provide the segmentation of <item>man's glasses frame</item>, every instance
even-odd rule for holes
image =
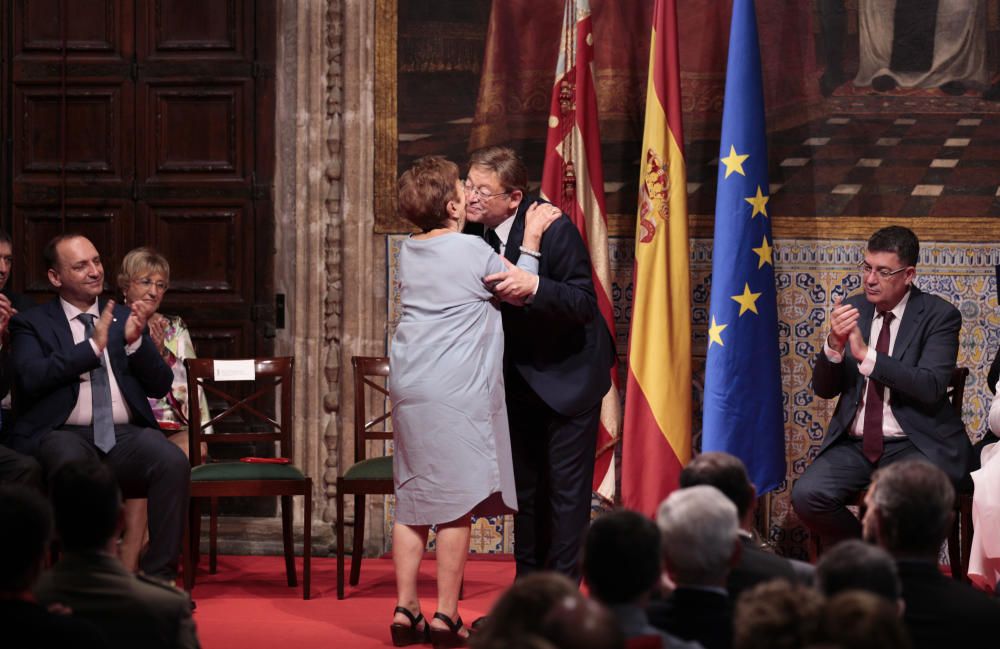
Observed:
[[[856,266],[865,278],[874,270],[879,278],[884,281],[888,281],[894,276],[906,270],[910,266],[905,266],[895,270],[881,269],[876,269],[863,260]]]
[[[501,196],[508,195],[513,192],[509,191],[494,193],[487,193],[478,188],[471,186],[471,184],[465,183],[464,186],[466,193],[476,196],[481,202],[488,202],[494,198]]]

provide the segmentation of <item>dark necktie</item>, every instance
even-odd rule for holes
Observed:
[[[884,388],[883,384],[869,377],[865,401],[863,432],[863,453],[870,462],[877,463],[883,452],[883,424]],[[876,352],[888,354],[890,339],[890,325],[895,315],[890,310],[881,313],[883,320],[881,328],[875,347]]]
[[[103,351],[100,355],[100,365],[90,372],[90,377],[92,400],[93,433],[95,446],[107,454],[115,444],[115,435],[110,384]],[[77,317],[85,326],[85,340],[89,340],[93,336],[95,315],[81,312]]]
[[[499,238],[495,231],[491,228],[486,230],[484,237],[487,243],[493,248],[495,252],[500,253],[500,247],[501,243]]]

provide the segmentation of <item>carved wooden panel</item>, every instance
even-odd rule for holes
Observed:
[[[245,17],[245,12],[253,10],[249,3],[232,0],[148,0],[145,4],[145,28],[140,46],[141,57],[153,59],[193,59],[201,61],[208,59],[249,59],[246,43],[253,38],[247,31],[252,25]]]
[[[118,0],[16,0],[14,12],[14,49],[18,55],[58,55],[62,51],[64,31],[66,40],[65,49],[72,55],[125,57],[131,54],[132,25],[134,21],[132,3]],[[61,13],[64,7],[67,19],[64,28]]]

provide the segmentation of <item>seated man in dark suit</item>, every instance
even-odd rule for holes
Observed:
[[[729,649],[732,645],[732,606],[725,587],[730,569],[738,562],[741,548],[736,507],[714,486],[700,485],[675,491],[660,505],[657,514],[657,524],[661,531],[663,564],[666,575],[677,588],[662,600],[651,602],[647,610],[650,622],[656,627],[685,640],[697,641],[707,649]]]
[[[175,578],[189,494],[190,466],[184,453],[160,432],[146,397],[162,397],[170,390],[173,374],[146,332],[146,305],[138,300],[130,309],[110,301],[100,305],[98,299],[104,287],[104,272],[99,253],[87,238],[70,233],[56,237],[46,247],[44,255],[49,267],[48,278],[60,295],[55,300],[16,315],[11,323],[12,365],[18,390],[18,419],[8,441],[15,450],[36,456],[49,476],[69,461],[99,458],[109,464],[126,494],[148,497],[150,545],[140,564],[145,573],[168,580]]]
[[[593,521],[585,539],[582,564],[583,577],[591,597],[608,607],[627,638],[648,637],[660,640],[659,646],[665,649],[694,649],[700,645],[684,641],[652,626],[649,622],[645,610],[652,592],[658,588],[661,577],[660,533],[654,522],[637,512],[621,509],[600,516]]]
[[[914,649],[957,647],[968,649],[995,647],[1000,634],[1000,602],[966,585],[943,575],[938,566],[939,551],[952,525],[955,492],[948,475],[924,460],[907,460],[878,469],[866,496],[867,511],[863,519],[865,539],[879,544],[895,558],[902,586],[902,596],[905,604],[904,621],[910,632]]]
[[[87,621],[68,614],[53,613],[35,601],[31,589],[42,570],[50,539],[52,525],[49,505],[41,494],[36,491],[20,485],[0,486],[0,558],[0,625],[3,646],[19,649],[62,649],[67,646],[83,649],[99,649],[107,646],[99,631]]]
[[[750,481],[745,467],[739,458],[725,452],[706,452],[694,457],[682,471],[679,480],[682,488],[700,485],[710,485],[720,490],[737,508],[740,524],[739,532],[742,548],[739,561],[731,570],[726,587],[733,602],[745,590],[761,582],[776,578],[780,578],[808,585],[812,583],[815,570],[809,563],[793,561],[764,550],[754,541],[751,531],[753,524],[756,499],[756,489]]]
[[[40,579],[34,593],[41,604],[67,606],[78,616],[91,622],[101,630],[113,649],[145,648],[150,649],[193,649],[199,646],[191,611],[191,601],[186,593],[157,579],[130,573],[116,556],[116,545],[125,524],[120,492],[115,477],[107,466],[94,460],[68,462],[51,478],[50,489],[57,528],[64,552],[58,563]]]
[[[961,417],[953,410],[946,393],[957,359],[961,314],[953,305],[938,297],[923,292],[914,285],[919,248],[916,234],[905,228],[891,225],[876,232],[869,240],[861,267],[864,295],[834,300],[830,331],[822,350],[816,357],[812,383],[818,397],[839,399],[818,455],[794,485],[791,499],[797,515],[827,547],[843,539],[860,537],[861,524],[846,506],[868,485],[875,469],[909,458],[922,458],[940,467],[955,484],[968,474],[971,447]]]

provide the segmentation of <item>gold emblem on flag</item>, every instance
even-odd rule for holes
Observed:
[[[668,167],[654,149],[650,148],[647,152],[644,177],[641,189],[639,219],[643,232],[639,239],[641,243],[648,243],[652,241],[656,233],[657,221],[666,221],[669,217],[669,192],[670,184]]]

